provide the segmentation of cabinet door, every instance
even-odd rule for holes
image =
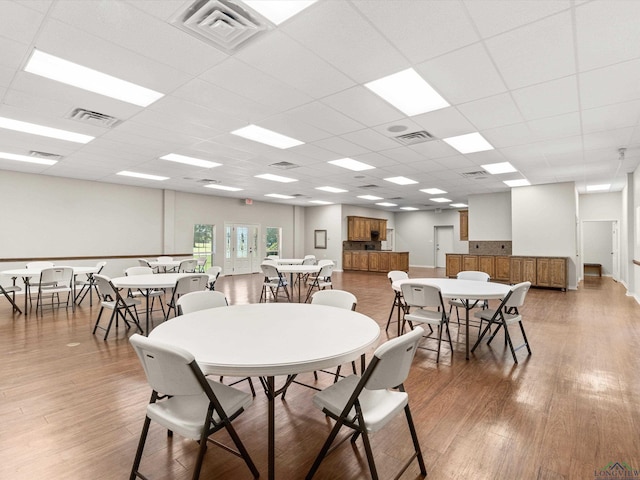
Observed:
[[[368,269],[371,271],[379,271],[380,267],[380,253],[372,252],[371,251],[368,255]]]
[[[352,252],[343,252],[343,270],[351,270],[353,269],[352,256]]]
[[[378,222],[379,240],[382,241],[386,241],[387,239],[387,220],[385,219],[379,219]]]
[[[355,270],[364,271],[368,271],[369,267],[368,266],[368,252],[354,252],[353,265]]]
[[[522,270],[523,276],[523,281],[529,281],[533,285],[537,285],[536,264],[536,257],[525,257],[523,260]]]
[[[398,270],[407,272],[409,268],[408,253],[389,253],[390,259],[390,270]]]
[[[458,254],[446,254],[446,277],[456,277],[458,273],[462,270],[462,255]]]
[[[510,258],[507,256],[495,256],[495,279],[502,281],[509,282],[510,278]]]
[[[523,282],[523,257],[511,257],[510,264],[510,283],[515,284]]]
[[[463,241],[468,241],[468,210],[460,210],[459,212],[460,228],[460,240]]]
[[[550,258],[536,258],[536,285],[546,287],[550,286],[550,272],[549,268],[550,264]]]
[[[477,271],[478,269],[478,256],[476,255],[463,255],[463,270],[468,271]]]
[[[495,263],[494,256],[478,256],[478,270],[487,273],[490,277],[490,279],[494,279],[495,275]]]
[[[390,254],[385,252],[383,253],[379,253],[379,267],[378,271],[383,272],[387,272],[391,270],[390,267]]]
[[[356,237],[355,218],[350,216],[348,218],[348,241],[356,241]]]
[[[553,287],[565,289],[567,288],[567,258],[552,258],[549,262],[549,266],[550,286]]]

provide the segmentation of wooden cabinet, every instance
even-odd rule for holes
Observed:
[[[543,258],[536,258],[536,271],[537,275],[536,282],[536,286],[541,286],[566,289],[567,283],[567,273],[568,263],[566,258],[543,257]]]
[[[490,255],[483,255],[478,257],[478,271],[487,273],[490,277],[490,279],[494,279],[495,275],[495,257]]]
[[[491,277],[497,281],[506,282],[510,281],[510,256],[496,256],[494,259],[495,275]]]
[[[376,241],[381,241],[386,240],[387,219],[382,219],[353,216],[348,216],[347,221],[348,241],[372,241],[371,232],[375,231],[379,232],[379,236]]]
[[[456,277],[459,272],[462,271],[462,259],[463,255],[459,254],[446,254],[446,277]]]
[[[474,255],[463,255],[463,259],[462,264],[463,270],[468,271],[478,271],[478,256]]]
[[[460,240],[463,241],[468,241],[468,210],[460,210],[459,212],[460,228]]]
[[[409,256],[408,252],[397,252],[367,251],[356,250],[352,251],[343,251],[343,270],[352,270],[378,272],[386,273],[392,270],[397,270],[408,271],[409,267]]]
[[[536,257],[511,257],[510,272],[510,283],[514,284],[528,281],[532,283],[532,285],[536,285],[537,274]]]

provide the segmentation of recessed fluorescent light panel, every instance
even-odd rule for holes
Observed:
[[[400,185],[405,185],[414,184],[418,183],[418,182],[402,176],[397,176],[399,177],[394,177],[386,178],[383,180],[387,181]]]
[[[344,193],[349,191],[347,190],[329,186],[324,186],[322,187],[316,187],[317,190],[320,190],[333,193]]]
[[[393,203],[387,202],[379,202],[381,203],[376,203],[376,205],[387,207],[394,207],[398,205]]]
[[[128,171],[122,171],[117,173],[117,175],[125,176],[144,179],[160,181],[168,180],[170,178],[168,177],[160,176],[141,173]]]
[[[219,190],[228,191],[234,192],[244,190],[241,188],[228,186],[217,184],[209,184],[204,186],[207,188],[215,189]]]
[[[585,188],[588,192],[605,191],[610,189],[611,185],[609,184],[601,184],[597,185],[589,185]]]
[[[129,82],[43,52],[35,49],[25,67],[25,71],[89,91],[143,107],[147,106],[164,96],[164,94]]]
[[[446,194],[447,192],[443,190],[436,188],[430,188],[428,189],[421,189],[420,191],[428,194],[435,195]]]
[[[286,149],[300,145],[304,143],[298,140],[252,124],[242,128],[232,131],[231,133],[238,136],[254,141],[282,149]]]
[[[350,158],[341,159],[330,161],[328,163],[344,168],[354,171],[361,171],[368,170],[376,168],[363,162],[358,161]]]
[[[160,159],[166,160],[189,165],[196,166],[204,168],[212,168],[222,165],[219,163],[209,161],[192,157],[175,154],[171,153],[160,157]]]
[[[413,69],[408,69],[365,84],[366,87],[378,95],[408,116],[412,116],[448,107],[449,103],[442,97]]]
[[[449,145],[463,154],[485,151],[495,149],[479,132],[472,133],[443,139]]]
[[[265,196],[274,198],[283,199],[291,199],[295,198],[294,196],[279,194],[274,193],[272,194],[266,194]]]
[[[384,198],[372,195],[361,195],[361,196],[356,197],[361,199],[374,201],[375,200],[381,200]]]
[[[508,186],[510,187],[514,187],[529,186],[530,184],[529,180],[523,179],[519,179],[517,180],[509,180],[502,182],[504,183]]]
[[[315,0],[243,0],[243,3],[247,5],[275,24],[278,25],[299,13],[317,1]]]
[[[492,164],[482,165],[481,166],[484,170],[491,174],[499,174],[517,172],[516,168],[508,162],[502,162],[500,163],[496,163]]]
[[[312,200],[308,202],[320,205],[330,205],[334,203],[332,202],[324,201],[320,200]]]
[[[449,203],[453,200],[442,197],[438,197],[434,198],[429,199],[434,202],[441,203]]]
[[[0,128],[52,138],[78,143],[85,144],[95,139],[95,137],[59,129],[44,126],[3,117],[0,117]]]
[[[297,179],[271,174],[259,174],[261,175],[256,175],[255,178],[259,178],[267,180],[279,182],[283,183],[287,183],[299,181]]]
[[[419,210],[418,208],[414,207],[400,207],[400,210],[410,211],[414,211]]]
[[[24,155],[14,154],[4,152],[0,152],[0,159],[10,160],[31,163],[45,165],[53,165],[57,163],[57,160],[38,158]]]
[[[453,203],[449,205],[452,207],[457,208],[469,207],[467,206],[469,205],[462,203]]]

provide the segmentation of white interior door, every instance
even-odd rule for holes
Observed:
[[[259,225],[233,224],[225,224],[225,274],[246,274],[256,272],[260,263],[258,256],[259,251],[258,246]]]
[[[453,234],[454,230],[453,226],[435,226],[434,244],[435,252],[434,251],[435,264],[435,268],[446,267],[446,253],[453,253]]]
[[[618,222],[614,220],[595,220],[593,221],[583,221],[582,226],[582,264],[587,263],[596,263],[602,265],[602,274],[609,276],[616,280],[619,278],[619,267],[618,252],[619,248],[618,229]]]

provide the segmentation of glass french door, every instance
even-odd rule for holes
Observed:
[[[225,224],[225,274],[245,274],[257,272],[259,268],[260,263],[258,243],[259,231],[259,225],[233,224]]]

